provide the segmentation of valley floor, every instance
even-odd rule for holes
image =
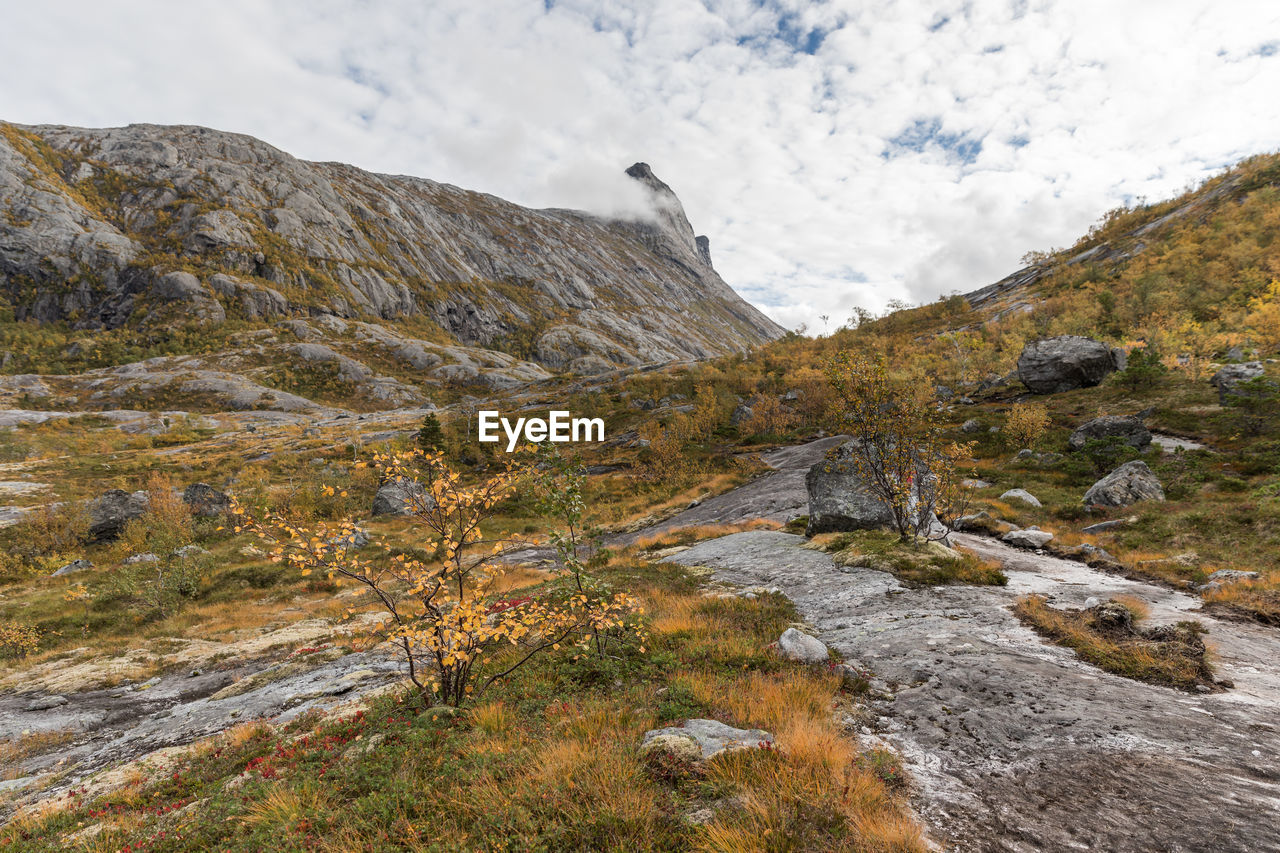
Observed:
[[[714,570],[712,585],[778,588],[845,661],[871,674],[871,706],[877,718],[861,728],[865,745],[885,744],[900,754],[913,780],[913,805],[935,839],[951,851],[1043,851],[1047,850],[1168,851],[1280,851],[1280,633],[1261,624],[1216,619],[1198,610],[1200,598],[971,535],[955,534],[958,543],[1002,565],[1008,586],[943,586],[909,589],[885,572],[839,565],[801,537],[771,530],[751,530],[701,542],[666,558],[671,562]],[[43,709],[32,701],[57,690],[58,666],[50,667],[48,690],[0,697],[0,735],[72,728],[92,731],[93,738],[44,755],[38,771],[81,762],[60,788],[82,784],[85,772],[221,730],[239,720],[278,715],[283,721],[311,708],[348,700],[394,679],[395,662],[353,654],[333,661],[317,657],[283,672],[277,659],[247,656],[235,666],[201,671],[200,660],[139,690],[64,691],[67,704]],[[1079,607],[1090,597],[1132,596],[1148,604],[1152,623],[1174,622],[1191,614],[1206,625],[1217,676],[1235,685],[1224,692],[1197,694],[1146,684],[1099,671],[1024,627],[1009,609],[1015,598],[1042,593],[1057,607]],[[683,527],[758,519],[788,520],[806,511],[804,472],[841,438],[833,437],[763,455],[774,472],[637,532],[613,537],[615,547]],[[239,678],[240,689],[220,693]]]
[[[827,554],[802,548],[804,538],[775,531],[748,531],[700,543],[668,559],[715,570],[715,578],[734,585],[779,587],[847,662],[875,673],[882,736],[903,755],[917,785],[916,808],[949,850],[1022,851],[1086,849],[1114,851],[1280,851],[1280,634],[1265,626],[1194,614],[1206,627],[1218,675],[1235,685],[1224,693],[1193,695],[1112,675],[1079,661],[1073,652],[1047,643],[1018,621],[1009,608],[1020,595],[1043,593],[1057,607],[1080,607],[1088,597],[1134,596],[1150,605],[1152,623],[1175,622],[1200,607],[1199,597],[1105,573],[1073,561],[1014,549],[990,539],[956,533],[954,541],[1002,564],[1008,586],[947,586],[907,589],[885,572],[836,565]],[[756,492],[777,503],[804,501],[803,479],[783,471],[752,484]],[[715,512],[710,501],[696,509],[702,522]],[[787,460],[808,465],[807,454],[791,449]],[[734,495],[712,500],[739,508]]]

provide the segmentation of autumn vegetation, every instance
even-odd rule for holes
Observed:
[[[308,715],[279,727],[251,721],[105,796],[22,817],[0,832],[9,849],[52,849],[61,835],[101,822],[100,849],[261,849],[925,850],[905,803],[909,784],[892,755],[861,748],[853,735],[867,714],[856,682],[782,661],[766,648],[799,616],[781,596],[721,599],[702,595],[698,573],[652,559],[655,550],[733,532],[725,527],[664,531],[621,551],[600,546],[608,535],[640,530],[765,471],[756,454],[827,433],[869,436],[864,463],[895,515],[895,531],[836,535],[813,543],[839,560],[893,573],[910,585],[1003,582],[999,569],[969,554],[944,562],[904,550],[899,540],[926,537],[923,508],[945,519],[982,508],[995,520],[1053,529],[1059,547],[1103,546],[1126,572],[1187,590],[1222,568],[1258,571],[1259,577],[1202,592],[1210,612],[1280,626],[1280,442],[1275,369],[1226,407],[1206,380],[1235,346],[1259,361],[1280,356],[1280,156],[1249,160],[1183,199],[1112,212],[1072,248],[1035,255],[1042,277],[1031,289],[976,308],[959,295],[875,315],[861,310],[828,336],[791,335],[750,353],[635,374],[596,388],[563,376],[539,390],[576,413],[606,418],[608,443],[561,456],[530,452],[514,460],[477,441],[460,390],[437,415],[396,423],[377,440],[353,421],[317,435],[284,423],[250,434],[181,423],[161,436],[126,434],[102,418],[57,419],[0,433],[0,457],[54,490],[14,501],[45,507],[0,532],[0,678],[70,662],[86,646],[107,657],[189,636],[234,642],[278,621],[331,620],[335,654],[381,642],[396,649],[411,685],[342,715]],[[1083,491],[1130,452],[1102,445],[1071,453],[1066,437],[1086,419],[1147,410],[1151,428],[1207,447],[1146,456],[1169,500],[1098,513],[1082,507]],[[1053,334],[1087,334],[1128,350],[1128,366],[1097,387],[1032,399],[1011,374],[1024,343]],[[152,341],[125,330],[107,334],[87,356],[64,356],[81,332],[1,322],[3,348],[23,351],[9,372],[117,363],[164,352],[202,352],[222,344],[190,330]],[[647,766],[636,751],[644,730],[696,716],[775,731],[781,748],[736,756],[691,773]],[[1195,659],[1151,660],[1154,650],[1090,632],[1082,617],[1027,599],[1019,614],[1098,665],[1185,687],[1198,678]],[[109,487],[150,490],[152,510],[113,544],[89,543],[82,502]],[[192,519],[172,491],[196,479],[230,485],[239,510],[231,519]],[[423,485],[405,517],[368,518],[373,492],[400,477]],[[175,666],[158,650],[131,678],[171,673]],[[95,570],[52,579],[57,567],[83,556]],[[999,499],[1010,488],[1031,490],[1041,508]],[[26,755],[48,743],[0,743],[0,755]],[[521,566],[516,548],[536,547],[550,563]],[[1102,535],[1083,531],[1102,519],[1124,522]],[[1192,214],[1163,219],[1191,201]]]

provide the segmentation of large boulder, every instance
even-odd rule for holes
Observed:
[[[805,535],[812,536],[820,533],[888,528],[894,525],[893,513],[868,487],[854,460],[854,455],[861,443],[861,439],[853,439],[838,448],[822,461],[811,467],[806,476],[806,487],[809,499],[809,519]],[[930,530],[942,531],[941,523],[931,513]]]
[[[149,503],[148,494],[144,491],[126,492],[118,488],[108,491],[89,504],[88,510],[89,522],[88,535],[91,540],[97,542],[109,541],[119,537],[124,527],[129,521],[140,517],[147,511]]]
[[[410,515],[415,509],[429,510],[436,504],[423,485],[414,479],[400,478],[383,484],[378,490],[373,501],[372,512],[373,516],[396,515]]]
[[[193,516],[205,518],[213,518],[225,515],[231,508],[231,499],[226,494],[205,483],[200,482],[188,486],[184,491],[182,497],[184,502],[189,508]]]
[[[1118,368],[1117,356],[1107,344],[1081,336],[1059,336],[1030,342],[1024,348],[1017,362],[1017,376],[1032,392],[1040,394],[1056,393],[1100,384],[1104,378]]]
[[[1084,505],[1121,507],[1148,500],[1165,501],[1162,485],[1144,461],[1134,460],[1120,466],[1090,487],[1083,499]]]
[[[839,447],[826,459],[811,467],[806,476],[806,484],[809,500],[809,518],[806,535],[811,536],[819,533],[883,528],[893,525],[892,513],[868,488],[852,458],[856,439]]]
[[[1230,396],[1237,394],[1236,385],[1265,375],[1265,370],[1262,363],[1257,361],[1237,364],[1228,364],[1215,373],[1208,381],[1218,389],[1220,404],[1225,405]]]
[[[1068,439],[1068,445],[1073,450],[1082,450],[1090,439],[1100,440],[1112,437],[1118,437],[1139,452],[1144,452],[1151,445],[1152,437],[1150,432],[1139,418],[1107,415],[1095,418],[1079,426]]]

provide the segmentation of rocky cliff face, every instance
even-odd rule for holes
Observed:
[[[332,317],[381,326],[395,336],[415,335],[394,345],[421,352],[428,344],[496,349],[555,371],[593,372],[612,367],[735,352],[777,336],[783,330],[736,295],[712,269],[707,238],[695,236],[676,195],[642,163],[626,171],[648,188],[655,213],[648,221],[610,220],[571,210],[530,210],[497,198],[420,178],[373,174],[344,164],[302,162],[254,138],[197,127],[138,125],[109,129],[0,125],[0,295],[9,303],[13,319],[66,323],[77,329],[271,326],[288,319]]]

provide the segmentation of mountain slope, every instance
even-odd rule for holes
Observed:
[[[331,315],[412,334],[435,343],[496,348],[555,370],[597,371],[610,366],[702,357],[741,350],[780,335],[782,330],[735,294],[713,270],[705,238],[696,238],[674,193],[642,163],[627,171],[648,188],[656,213],[650,222],[609,220],[576,211],[527,209],[500,199],[419,178],[373,174],[344,164],[303,162],[251,137],[197,127],[140,125],[109,129],[0,125],[0,287],[15,319],[86,330],[262,327],[283,318]]]

